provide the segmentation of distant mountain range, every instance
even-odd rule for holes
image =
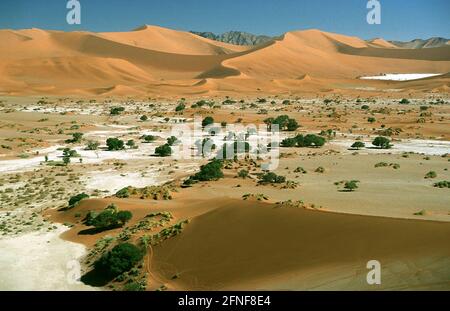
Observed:
[[[232,31],[226,32],[222,34],[215,34],[211,32],[198,32],[192,31],[190,32],[202,37],[221,42],[237,45],[248,45],[246,46],[258,45],[270,41],[274,39],[274,37],[267,36],[263,35],[255,35],[250,33],[238,31]]]
[[[432,48],[441,47],[449,44],[449,39],[447,39],[440,37],[434,37],[426,40],[420,39],[416,39],[408,42],[394,41],[389,41],[393,44],[397,46],[402,48],[415,49],[428,48]]]
[[[201,32],[191,31],[191,33],[213,40],[236,45],[258,45],[272,40],[277,37],[273,37],[264,35],[255,35],[250,33],[238,31],[232,31],[226,32],[222,34],[215,34],[211,32]],[[444,38],[440,37],[435,37],[428,39],[417,39],[410,41],[387,41],[394,45],[401,48],[412,49],[433,48],[445,46],[445,45],[449,44],[449,39]]]

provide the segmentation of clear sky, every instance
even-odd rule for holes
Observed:
[[[79,27],[66,24],[66,0],[0,0],[0,28],[18,29],[27,28],[37,28],[63,30],[116,31],[128,31],[144,24],[156,25],[181,30],[209,31],[220,33],[231,30],[245,31],[257,34],[279,35],[292,30],[315,28],[327,31],[358,36],[365,39],[380,37],[390,40],[409,40],[417,38],[428,38],[434,36],[450,37],[450,0],[380,0],[382,7],[382,25],[370,25],[366,23],[367,7],[367,0],[158,0],[79,0],[82,7],[82,23]]]

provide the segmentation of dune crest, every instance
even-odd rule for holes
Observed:
[[[106,89],[114,85],[120,85],[127,88],[131,95],[138,95],[146,90],[150,93],[156,93],[159,81],[163,80],[173,87],[170,92],[177,93],[176,83],[169,81],[215,79],[217,84],[211,91],[221,89],[232,89],[237,92],[241,90],[258,89],[274,93],[286,91],[287,84],[295,88],[299,84],[294,82],[271,85],[272,80],[290,80],[306,82],[316,79],[310,90],[317,91],[317,87],[324,89],[333,89],[336,79],[347,80],[384,73],[444,73],[450,71],[450,46],[425,49],[409,49],[399,48],[382,39],[366,41],[359,38],[321,31],[316,29],[290,32],[276,39],[257,46],[238,46],[208,39],[189,32],[167,29],[162,27],[145,25],[129,32],[109,32],[103,33],[50,31],[38,29],[12,30],[0,30],[0,91],[5,94],[73,94],[98,94],[97,89]],[[205,91],[205,85],[194,84],[193,93]],[[299,91],[307,90],[305,82]]]

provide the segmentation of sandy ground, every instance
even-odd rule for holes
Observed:
[[[264,103],[255,104],[255,98],[214,109],[207,107],[199,109],[189,108],[195,100],[186,102],[188,107],[182,114],[173,111],[177,102],[165,101],[153,106],[154,101],[91,103],[64,102],[55,110],[55,104],[41,104],[31,110],[25,109],[33,98],[22,98],[17,102],[9,97],[0,109],[1,144],[9,147],[0,149],[0,198],[6,211],[25,213],[22,219],[15,219],[15,213],[0,219],[0,224],[14,221],[14,226],[6,233],[0,244],[5,251],[1,259],[5,289],[40,289],[88,290],[92,288],[66,283],[67,261],[85,256],[102,237],[120,235],[122,228],[88,236],[79,232],[88,228],[81,221],[90,210],[102,210],[112,202],[122,210],[131,210],[134,217],[128,226],[133,226],[151,212],[171,212],[174,218],[169,225],[187,219],[192,220],[180,235],[155,248],[146,260],[149,266],[148,290],[165,286],[170,290],[183,289],[370,289],[365,282],[366,264],[369,259],[381,259],[383,266],[383,289],[448,289],[448,257],[446,242],[450,213],[447,189],[433,188],[433,182],[450,179],[448,156],[450,149],[449,108],[444,102],[434,105],[435,96],[414,99],[411,105],[399,105],[396,98],[363,99],[359,104],[354,98],[334,97],[332,103],[324,104],[324,98],[292,99],[289,105],[283,104],[284,98],[271,97]],[[297,132],[304,134],[330,129],[337,134],[322,148],[281,148],[282,157],[275,172],[296,183],[296,187],[283,189],[279,186],[261,186],[256,184],[256,173],[261,169],[241,161],[225,171],[226,179],[175,191],[171,201],[143,200],[137,197],[123,200],[108,196],[127,186],[142,187],[161,184],[170,180],[179,181],[194,173],[207,159],[195,158],[178,160],[153,157],[154,149],[165,142],[173,125],[183,122],[191,128],[193,119],[212,115],[217,122],[263,124],[264,119],[283,114],[296,118],[302,126]],[[69,167],[54,167],[43,164],[45,154],[51,160],[60,161],[65,140],[76,130],[84,134],[82,143],[69,145],[81,155],[82,164],[74,157]],[[44,214],[56,222],[74,225],[70,230],[36,231],[38,221],[30,213]],[[113,152],[102,149],[108,137],[135,140],[140,148]],[[393,148],[388,150],[369,148],[378,131],[393,128]],[[81,192],[87,192],[93,197],[69,212],[58,212],[55,208],[67,206],[67,198]],[[359,188],[353,193],[341,192],[334,182],[353,179],[360,180]],[[285,200],[302,200],[309,210],[298,208],[276,209],[273,204]],[[268,203],[241,200],[245,194],[265,194]],[[110,117],[109,108],[118,105],[127,107],[122,116]],[[207,137],[205,132],[193,137],[176,136],[185,144]],[[55,269],[44,286],[35,281],[38,275]],[[88,140],[98,141],[102,146],[96,151],[86,151],[85,147]],[[356,151],[348,148],[357,140],[365,142],[368,148]],[[140,138],[144,133],[159,137],[152,143],[143,143]],[[235,178],[239,169],[250,170],[250,179]],[[24,265],[38,272],[25,282]],[[45,250],[32,258],[26,255],[23,244],[35,252]],[[219,147],[227,132],[211,137]],[[374,168],[380,162],[400,165],[397,170],[391,166]],[[433,180],[423,178],[431,170],[438,174]],[[148,122],[139,121],[142,114],[150,116]],[[195,154],[195,149],[187,148],[182,154]],[[299,166],[306,170],[306,174],[294,172]],[[49,254],[57,254],[57,260],[48,260]],[[282,133],[280,140],[296,133]],[[424,113],[425,124],[416,121]],[[370,105],[369,110],[360,109],[363,104]],[[324,173],[315,172],[318,167],[324,167]],[[366,120],[370,117],[377,119],[372,124]],[[178,280],[171,279],[176,274],[181,274]],[[268,136],[263,130],[259,138]],[[140,233],[131,240],[137,242]],[[226,99],[215,98],[218,103]]]

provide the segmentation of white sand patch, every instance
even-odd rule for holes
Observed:
[[[58,106],[42,106],[30,105],[32,106],[23,107],[22,112],[29,112],[52,113],[58,114],[65,113],[70,113],[84,115],[100,115],[102,111],[102,110],[99,109],[95,107],[81,108],[70,108]]]
[[[0,239],[0,290],[15,291],[42,291],[47,290],[74,291],[95,290],[94,288],[85,285],[79,282],[70,282],[70,273],[71,271],[70,262],[78,259],[85,254],[85,247],[79,244],[65,241],[59,238],[60,234],[68,230],[68,228],[61,225],[57,225],[58,229],[51,232],[35,232],[16,237],[4,239]]]
[[[368,80],[384,80],[401,81],[405,81],[416,80],[430,77],[442,75],[442,74],[429,73],[421,74],[414,73],[410,74],[387,74],[376,76],[372,76],[362,77],[359,79]]]
[[[157,176],[156,172],[146,173],[143,177],[141,173],[133,172],[135,173],[120,173],[112,171],[98,171],[90,174],[87,178],[87,182],[86,189],[91,190],[96,190],[107,191],[110,193],[115,193],[119,190],[128,186],[143,188],[143,187],[156,185],[162,183],[157,181]]]
[[[0,161],[0,173],[24,172],[25,171],[31,170],[39,166],[44,160],[44,156],[46,155],[50,157],[56,158],[58,153],[62,153],[57,150],[64,146],[58,145],[49,147],[40,149],[33,149],[32,154],[29,158],[8,160]],[[39,154],[39,156],[32,156],[36,154]]]
[[[450,141],[424,140],[410,139],[406,139],[399,141],[392,141],[393,147],[390,149],[376,149],[372,144],[372,142],[375,137],[371,138],[365,138],[361,140],[367,146],[359,151],[361,153],[373,154],[374,153],[397,153],[412,152],[420,154],[429,155],[439,155],[450,154]],[[356,140],[344,139],[335,139],[328,144],[331,146],[337,146],[344,149],[348,150]]]

